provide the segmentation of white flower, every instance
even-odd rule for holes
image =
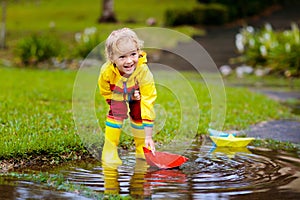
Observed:
[[[287,30],[283,32],[284,36],[289,37],[291,35],[290,31],[287,31]]]
[[[235,43],[237,49],[240,53],[244,52],[244,46],[243,39],[243,35],[239,33],[240,34],[236,34],[236,38]]]
[[[240,78],[242,78],[244,73],[243,70],[239,67],[235,69],[237,77]]]
[[[247,32],[252,33],[250,34],[254,33],[254,28],[251,26],[247,26],[246,28]]]
[[[285,47],[286,52],[288,52],[288,54],[291,50],[291,46],[288,42],[287,44],[286,42]]]
[[[292,25],[292,29],[293,35],[295,39],[295,43],[298,44],[299,44],[300,40],[299,35],[299,29],[297,24],[296,23],[292,23],[291,27]]]
[[[268,31],[272,31],[272,27],[270,23],[266,23],[265,25],[265,29]]]
[[[76,42],[80,42],[82,37],[82,34],[80,33],[76,33],[75,36],[75,40]]]
[[[263,36],[265,40],[266,41],[270,41],[271,37],[272,36],[268,33],[264,33],[264,36]]]
[[[298,33],[299,29],[299,28],[297,24],[296,23],[292,23],[291,26],[293,31],[297,31]]]
[[[88,27],[90,28],[86,28],[84,31],[84,34],[88,35],[92,35],[96,33],[97,29],[96,27]]]
[[[266,47],[262,45],[261,47],[260,45],[260,52],[263,57],[265,57],[267,55],[267,51]]]
[[[243,65],[241,66],[240,66],[235,69],[236,71],[236,73],[239,78],[243,77],[244,74],[251,74],[253,72],[253,68],[251,66]]]
[[[253,71],[253,67],[246,65],[242,65],[241,68],[242,69],[244,73],[249,74],[251,74]]]
[[[250,40],[249,38],[249,45],[250,47],[254,47],[255,45],[255,41],[252,37]]]

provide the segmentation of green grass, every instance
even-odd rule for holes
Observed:
[[[73,118],[72,107],[72,94],[76,71],[55,71],[9,68],[1,68],[0,69],[0,107],[1,111],[0,116],[0,158],[11,158],[41,155],[59,155],[74,152],[85,152],[80,136],[76,135],[77,131]],[[161,78],[165,80],[157,80],[158,97],[157,102],[160,106],[157,110],[158,117],[156,123],[156,131],[155,140],[159,143],[167,143],[175,137],[177,137],[179,127],[183,133],[190,134],[190,123],[194,123],[195,113],[200,112],[200,119],[198,123],[198,128],[191,134],[205,134],[210,123],[211,111],[211,97],[206,86],[200,77],[196,79],[193,74],[187,73],[185,75],[191,84],[196,95],[199,107],[193,105],[191,99],[179,95],[185,95],[182,88],[180,88],[182,84],[174,76],[169,74],[168,78],[162,76]],[[262,121],[287,117],[291,117],[289,109],[272,100],[260,94],[256,94],[242,88],[234,88],[226,87],[226,102],[227,109],[224,130],[233,129],[239,130],[247,128],[249,125]],[[96,110],[101,128],[104,128],[104,124],[105,116],[107,111],[105,103],[99,95],[96,95]],[[132,144],[132,137],[126,137],[121,140],[121,146],[127,146]],[[182,117],[182,112],[188,113]],[[164,124],[160,123],[166,120]]]
[[[248,88],[242,87],[232,87],[226,84],[228,82],[224,81],[226,100],[226,116],[224,125],[223,130],[240,130],[248,128],[249,124],[254,124],[265,120],[280,119],[285,118],[296,117],[290,114],[290,108],[286,107],[262,94],[252,92]],[[208,124],[207,121],[209,118],[211,106],[210,103],[211,99],[206,88],[202,85],[198,83],[197,79],[191,78],[193,84],[198,97],[200,106],[201,112],[204,116],[199,124],[200,130],[203,133]],[[188,73],[187,77],[191,76]],[[213,76],[218,76],[216,75],[210,75]]]
[[[0,141],[1,145],[0,152],[0,158],[9,157],[42,154],[59,154],[66,152],[82,150],[81,141],[75,134],[74,124],[72,118],[72,84],[75,74],[74,72],[66,71],[20,70],[22,69],[5,69],[1,68],[1,84],[0,105],[1,109],[0,120],[0,128],[1,136]]]
[[[49,29],[49,25],[54,22],[56,29],[64,31],[79,31],[86,27],[98,25],[97,21],[100,16],[101,12],[102,1],[96,0],[88,0],[84,1],[76,0],[66,0],[62,1],[56,0],[47,1],[43,0],[38,1],[34,0],[27,1],[23,1],[10,3],[8,6],[7,16],[8,24],[8,29],[14,31],[24,31],[28,30],[32,31],[36,30],[37,31]],[[197,0],[180,1],[182,0],[167,0],[163,1],[155,0],[149,0],[141,4],[141,2],[137,0],[127,1],[115,0],[114,5],[116,16],[120,23],[125,23],[132,20],[140,25],[145,24],[147,19],[151,17],[155,18],[159,26],[163,25],[165,10],[174,7],[187,8],[191,8],[197,4]]]

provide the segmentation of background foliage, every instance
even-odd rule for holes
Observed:
[[[273,30],[270,24],[266,24],[265,27],[259,30],[255,30],[254,28],[249,26],[242,29],[237,35],[236,44],[238,49],[242,56],[241,55],[240,61],[244,62],[254,67],[259,68],[269,68],[271,73],[288,76],[287,77],[300,75],[300,33],[298,25],[292,22],[290,30],[278,31]]]

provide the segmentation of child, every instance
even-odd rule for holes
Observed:
[[[147,65],[146,53],[141,50],[143,43],[131,29],[123,28],[112,32],[106,40],[105,47],[106,56],[108,61],[102,66],[98,82],[100,93],[106,100],[109,105],[109,110],[106,121],[105,137],[105,141],[102,153],[102,162],[108,163],[121,164],[122,162],[119,157],[117,149],[122,126],[124,119],[127,119],[129,114],[131,122],[131,128],[133,135],[136,148],[136,158],[144,158],[143,146],[150,147],[155,153],[155,147],[153,139],[152,141],[153,123],[155,118],[155,114],[153,106],[157,95],[153,76]]]

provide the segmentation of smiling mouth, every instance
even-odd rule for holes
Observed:
[[[133,65],[129,66],[124,66],[125,69],[128,69],[133,67]]]

